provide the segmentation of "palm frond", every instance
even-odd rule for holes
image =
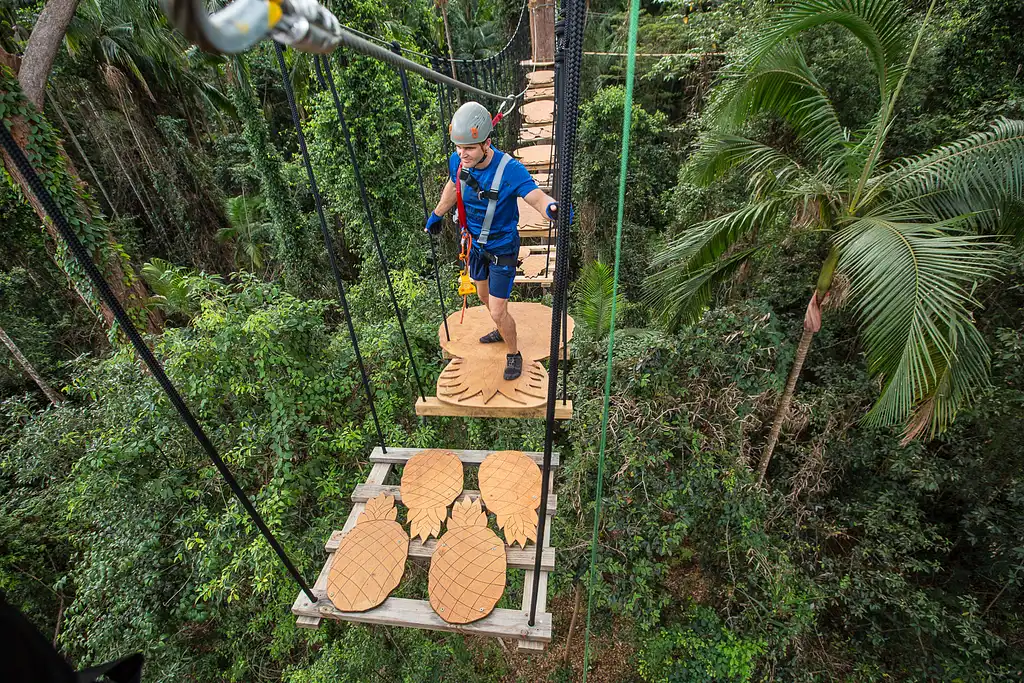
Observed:
[[[610,330],[612,305],[614,288],[614,274],[612,268],[603,262],[596,261],[587,265],[582,271],[576,285],[577,290],[578,312],[577,317],[599,337],[604,337]],[[621,311],[625,302],[625,296],[619,292],[615,298],[617,311]]]
[[[842,26],[855,36],[864,46],[879,80],[879,90],[883,100],[896,86],[900,78],[905,56],[909,49],[908,33],[905,29],[906,5],[900,0],[795,0],[773,17],[768,27],[752,45],[748,60],[754,64],[774,52],[777,46],[801,32],[817,26],[832,23]]]
[[[697,322],[709,305],[716,288],[730,279],[751,256],[769,246],[761,245],[733,252],[701,267],[684,272],[675,268],[655,272],[646,281],[646,302],[653,307],[667,328],[674,331],[684,324]]]
[[[778,46],[776,50],[756,63],[727,73],[720,90],[720,95],[713,104],[711,116],[728,130],[738,129],[754,115],[762,113],[771,113],[779,116],[792,126],[810,156],[821,160],[846,144],[849,136],[840,123],[834,106],[824,88],[810,69],[798,45],[789,43]]]
[[[1024,198],[1024,121],[1000,119],[993,122],[988,130],[972,134],[962,139],[939,147],[923,155],[898,161],[881,180],[882,186],[897,199],[913,198],[943,219],[970,214],[975,215],[979,230],[1018,236],[1021,228],[1019,204]]]
[[[734,258],[735,254],[723,259],[727,252],[732,252],[737,244],[756,228],[771,224],[778,216],[783,205],[782,200],[773,200],[751,203],[737,210],[694,225],[678,238],[668,243],[664,249],[653,258],[653,272],[646,281],[648,303],[658,308],[672,326],[698,317],[710,298],[714,284],[731,274],[750,253],[743,252],[743,259]]]
[[[734,168],[749,176],[751,182],[756,184],[760,177],[769,177],[779,186],[798,174],[801,170],[799,164],[782,152],[768,145],[741,136],[726,134],[706,142],[695,156],[688,175],[697,184],[708,185]]]
[[[1002,247],[975,235],[967,235],[946,223],[927,222],[927,216],[915,216],[909,205],[893,215],[876,214],[855,219],[836,234],[835,242],[840,251],[839,269],[851,280],[851,301],[860,320],[869,372],[883,378],[883,390],[867,419],[877,424],[894,425],[907,423],[924,402],[933,401],[934,429],[943,430],[957,407],[949,402],[962,400],[986,382],[987,357],[976,344],[964,342],[973,326],[971,312],[977,305],[969,293],[980,282],[998,274],[1002,267]]]

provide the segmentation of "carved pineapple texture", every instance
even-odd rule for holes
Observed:
[[[402,475],[401,488],[402,501],[409,509],[410,538],[421,538],[424,542],[431,536],[439,536],[442,524],[447,517],[447,507],[463,490],[463,466],[457,455],[450,451],[438,449],[429,449],[416,454],[406,464]]]
[[[402,578],[408,553],[409,537],[399,523],[393,497],[381,494],[367,502],[365,510],[359,515],[356,526],[343,538],[334,558],[328,579],[328,596],[337,609],[344,611],[361,612],[377,606],[396,588]]]
[[[490,454],[479,467],[479,477],[481,496],[489,511],[495,514],[498,526],[503,529],[507,543],[511,545],[518,543],[523,547],[531,540],[536,542],[541,489],[541,471],[535,462],[520,451],[501,451]]]
[[[491,612],[504,592],[507,566],[504,543],[487,527],[487,519],[481,508],[480,500],[472,500],[467,496],[453,506],[451,519],[448,523],[448,531],[439,540],[431,560],[428,585],[429,601],[435,612],[449,623],[465,624],[481,619]]]

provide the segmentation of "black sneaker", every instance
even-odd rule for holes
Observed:
[[[520,352],[515,353],[517,354],[506,354],[506,367],[503,375],[505,380],[513,380],[519,378],[522,372],[523,360]]]
[[[496,329],[491,332],[479,338],[479,342],[483,344],[487,344],[500,342],[504,341],[501,335],[499,330]]]

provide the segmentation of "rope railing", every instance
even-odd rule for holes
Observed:
[[[342,278],[338,264],[332,237],[325,218],[322,199],[311,163],[293,91],[284,58],[283,49],[280,43],[274,42],[275,50],[284,88],[311,192],[313,196],[322,236],[338,294],[338,298],[344,313],[349,335],[360,372],[362,384],[368,400],[371,414],[382,450],[386,452],[386,444],[375,406],[374,395],[360,350]]]
[[[586,14],[585,0],[566,0],[566,10],[564,47],[556,44],[555,66],[556,74],[564,69],[565,83],[562,94],[563,106],[562,128],[558,131],[559,157],[562,163],[559,170],[562,199],[559,206],[555,272],[553,282],[549,375],[547,395],[545,437],[540,500],[545,501],[548,495],[555,425],[555,406],[557,398],[560,345],[563,339],[568,282],[569,235],[572,221],[573,154],[576,139],[580,93],[580,70],[582,59],[583,31]],[[532,588],[528,624],[535,625],[541,569],[541,562],[547,522],[547,506],[542,504],[539,511]]]
[[[0,125],[0,144],[13,162],[18,174],[24,179],[35,198],[51,220],[78,264],[88,276],[100,299],[111,311],[119,327],[188,428],[226,482],[243,509],[305,595],[314,604],[317,598],[240,485],[166,373],[163,366],[146,344],[136,326],[93,261],[89,252],[80,240],[50,193],[5,125]]]

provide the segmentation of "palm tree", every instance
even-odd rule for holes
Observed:
[[[790,227],[811,226],[828,235],[831,251],[822,266],[805,315],[804,331],[759,464],[759,481],[763,480],[813,337],[820,327],[822,305],[829,302],[837,272],[849,282],[849,299],[859,323],[869,371],[882,379],[881,393],[866,419],[876,425],[904,425],[906,440],[943,431],[986,382],[990,355],[972,320],[974,287],[1000,272],[1006,236],[1022,231],[1021,200],[1024,188],[1024,122],[999,119],[986,130],[917,157],[884,161],[883,151],[902,88],[935,4],[933,0],[914,40],[903,4],[895,0],[797,0],[776,14],[739,64],[727,71],[710,114],[717,128],[706,138],[692,166],[692,179],[706,184],[734,170],[749,178],[750,199],[738,210],[695,224],[654,259],[655,273],[649,279],[651,298],[672,323],[697,319],[719,284],[736,272],[753,254],[772,245],[757,237],[759,229],[790,217]],[[852,132],[840,125],[834,105],[807,63],[795,37],[802,32],[827,23],[845,27],[866,49],[877,82],[878,109],[865,129]],[[765,113],[782,119],[796,135],[799,157],[740,134],[742,123]]]
[[[245,194],[227,199],[225,208],[230,223],[229,227],[221,228],[217,233],[217,239],[223,242],[233,241],[235,245],[235,257],[236,265],[240,253],[244,253],[246,259],[255,273],[264,269],[266,249],[269,245],[264,241],[264,237],[272,232],[273,225],[268,216],[265,202],[262,196],[246,197]]]

